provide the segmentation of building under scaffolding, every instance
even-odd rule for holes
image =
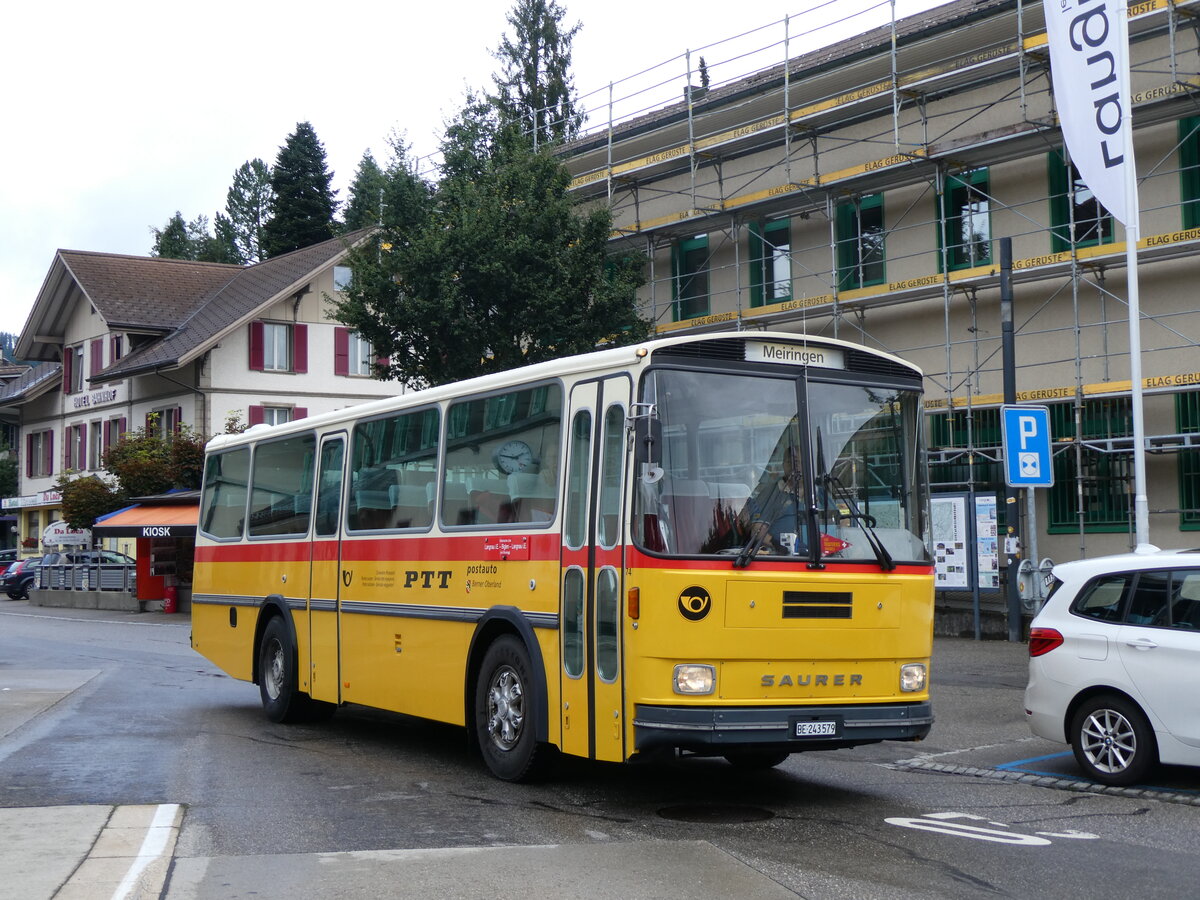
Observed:
[[[682,73],[673,80],[649,69],[637,84],[609,86],[604,111],[591,113],[591,131],[565,151],[576,195],[614,210],[614,250],[637,250],[648,258],[643,312],[663,331],[771,328],[840,337],[892,352],[919,364],[926,373],[929,452],[935,491],[1003,492],[999,409],[1002,399],[999,238],[1012,238],[1017,401],[1049,405],[1054,439],[1055,486],[1036,490],[1030,522],[1009,521],[1036,554],[1061,559],[1127,550],[1133,545],[1132,431],[1123,231],[1079,181],[1061,144],[1041,4],[1009,0],[962,0],[899,19],[893,3],[841,21],[820,18],[845,4],[827,4],[733,40],[676,60]],[[1147,0],[1128,7],[1142,236],[1138,249],[1151,541],[1166,548],[1195,543],[1186,532],[1200,529],[1200,264],[1200,87],[1197,26],[1200,1]],[[650,103],[647,73],[658,91],[671,84],[672,102]],[[837,43],[807,51],[834,32],[843,36]]]

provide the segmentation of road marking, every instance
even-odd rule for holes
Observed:
[[[1040,832],[1029,834],[999,829],[1011,829],[1006,823],[992,821],[976,815],[954,812],[928,813],[919,818],[901,817],[885,818],[886,823],[901,827],[984,841],[1025,846],[1048,846],[1053,842],[1048,838],[1083,839],[1098,839],[1097,835],[1075,831],[1057,833],[1051,832]],[[953,819],[964,819],[983,822],[996,828],[987,828],[949,821]]]
[[[107,619],[37,614],[14,612],[0,610],[0,616],[7,616],[59,621],[136,626],[141,627],[187,627],[191,625],[190,618],[179,622],[145,622],[123,621]]]
[[[112,900],[122,900],[143,893],[139,880],[151,864],[165,857],[169,860],[173,852],[181,817],[181,807],[177,804],[160,804],[157,809],[144,838],[138,854],[133,860],[125,876],[112,895]]]

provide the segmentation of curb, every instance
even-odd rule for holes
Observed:
[[[1088,781],[1027,773],[1001,771],[996,769],[954,765],[927,760],[915,759],[893,763],[888,766],[895,769],[916,769],[950,775],[961,775],[1063,790],[1140,799],[1152,799],[1176,804],[1200,807],[1200,795],[1188,795],[1164,789],[1110,786]]]

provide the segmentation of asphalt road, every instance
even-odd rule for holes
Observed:
[[[794,756],[776,770],[745,775],[718,760],[693,759],[620,766],[564,759],[545,783],[513,786],[490,778],[458,729],[358,708],[343,709],[327,724],[276,726],[261,715],[256,687],[228,679],[190,650],[186,617],[43,609],[5,602],[0,613],[0,897],[290,897],[662,897],[1094,897],[1096,892],[1170,898],[1195,895],[1198,870],[1193,841],[1200,819],[1200,772],[1166,770],[1150,785],[1114,793],[1083,782],[1065,748],[1030,737],[1020,708],[1026,665],[1023,645],[939,639],[933,662],[936,723],[927,741]]]

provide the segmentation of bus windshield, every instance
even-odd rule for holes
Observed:
[[[921,459],[919,391],[894,387],[821,380],[817,372],[791,377],[666,369],[648,372],[641,395],[647,420],[637,430],[633,531],[635,539],[647,551],[672,555],[733,555],[737,567],[761,556],[799,561],[872,561],[889,570],[898,562],[927,562],[927,486]]]

